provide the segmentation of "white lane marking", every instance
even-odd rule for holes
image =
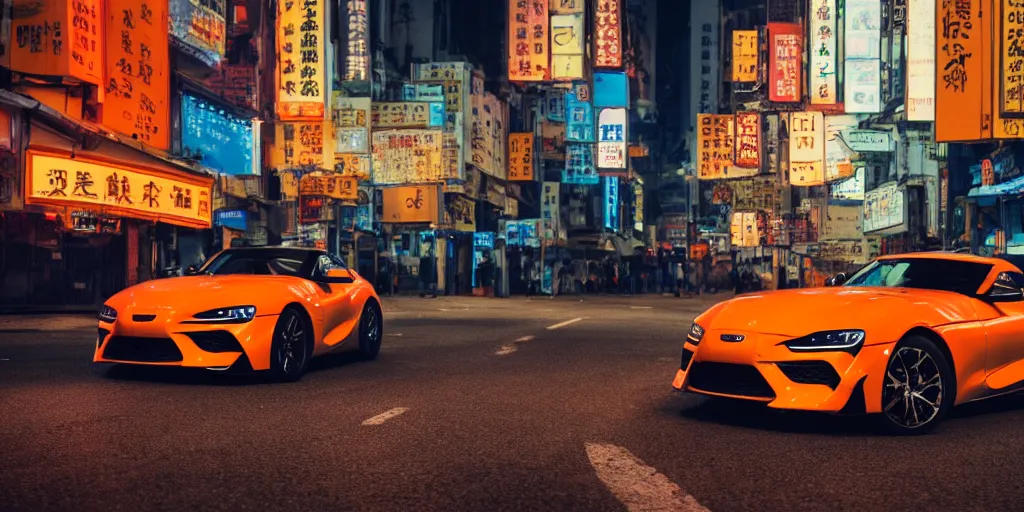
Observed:
[[[498,356],[503,356],[511,354],[517,351],[517,348],[513,345],[503,345],[499,350],[494,353]]]
[[[364,426],[380,425],[389,420],[408,411],[409,409],[405,407],[397,407],[366,420],[361,424]]]
[[[514,339],[514,343],[523,343],[528,342],[534,339],[535,337],[531,335],[527,335],[522,337],[515,340]]]
[[[651,306],[631,306],[631,309],[653,309],[653,307]]]
[[[584,319],[582,317],[578,317],[573,319],[551,325],[545,328],[548,330],[553,330],[568,326]]]
[[[400,337],[404,335],[401,333],[389,333],[385,335],[391,337]]]
[[[10,359],[6,358],[0,358],[0,361],[10,361]]]
[[[588,458],[600,480],[630,512],[639,511],[711,512],[692,497],[684,492],[664,475],[646,464],[624,448],[609,444],[585,443]]]

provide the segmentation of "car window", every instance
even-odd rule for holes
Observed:
[[[201,272],[212,275],[227,275],[231,274],[256,275],[283,275],[297,277],[308,275],[310,251],[282,249],[241,249],[224,251],[209,261],[202,267]]]
[[[897,260],[879,260],[863,268],[851,277],[843,286],[872,287],[897,287],[949,291],[969,295],[974,295],[987,277],[992,268],[991,264],[935,258],[909,258]]]

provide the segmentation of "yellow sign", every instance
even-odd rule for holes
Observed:
[[[476,232],[475,215],[475,201],[461,196],[451,196],[451,201],[449,201],[445,208],[446,224],[450,224],[456,231],[465,232]]]
[[[790,184],[794,186],[816,186],[824,184],[824,169],[821,161],[816,162],[791,162],[789,174],[790,180]]]
[[[371,105],[371,98],[355,98],[343,97],[336,91],[333,95],[332,113],[334,132],[335,151],[339,153],[348,153],[369,154],[370,115]]]
[[[369,179],[370,165],[370,160],[369,155],[357,154],[335,154],[335,172],[344,176],[350,176],[365,180]]]
[[[509,146],[508,181],[530,181],[534,180],[533,163],[534,133],[509,133]]]
[[[382,190],[383,223],[437,223],[439,219],[439,203],[440,185],[421,185],[419,186],[411,186],[384,188]]]
[[[304,176],[300,179],[299,190],[300,195],[304,196],[308,195],[323,196],[343,200],[349,200],[354,201],[358,199],[358,180],[353,177],[344,176],[333,174],[309,174]]]
[[[760,245],[760,239],[758,227],[758,214],[755,212],[742,212],[736,211],[732,213],[730,230],[731,236],[731,242],[734,247],[755,247]]]
[[[373,129],[386,128],[424,128],[430,126],[430,104],[423,102],[373,102],[371,108],[371,125]]]
[[[442,165],[442,149],[443,133],[439,130],[386,130],[372,133],[372,151],[373,181],[377,184],[394,184],[435,182],[459,176],[447,176],[448,167]]]
[[[282,120],[323,119],[326,101],[325,70],[327,41],[325,35],[327,12],[324,0],[278,1],[277,32],[278,78],[277,113]]]
[[[703,180],[718,179],[726,178],[734,156],[733,146],[734,142],[734,120],[732,115],[698,114],[698,132],[697,136],[698,154],[698,178]]]
[[[30,1],[14,1],[13,19],[4,11],[4,19],[11,24],[4,30],[10,41],[4,41],[4,45],[9,45],[10,65],[12,70],[25,73],[55,76],[70,76],[97,85],[103,83],[102,55],[104,0],[64,0]],[[2,3],[4,9],[11,9],[10,0]]]
[[[325,146],[325,134],[330,133],[330,121],[320,121],[308,122],[276,122],[274,150],[272,154],[272,165],[277,168],[284,169],[310,166],[328,169],[334,168],[334,155],[331,146]]]
[[[67,157],[30,149],[27,153],[27,202],[31,204],[51,204],[59,206],[92,207],[105,213],[193,227],[205,228],[211,225],[212,178],[152,170],[125,166],[121,163],[105,162],[97,158]]]
[[[584,14],[563,14],[551,16],[550,20],[551,30],[551,77],[555,80],[568,80],[582,78],[584,74],[585,36]]]
[[[585,12],[586,0],[549,0],[549,10],[551,14],[582,14]]]
[[[508,28],[508,70],[509,80],[514,82],[535,81],[543,81],[549,73],[548,7],[547,2],[539,0],[510,2],[508,12],[509,19]]]
[[[757,82],[758,48],[758,34],[757,30],[737,30],[733,32],[732,55],[733,59],[732,76],[732,82]]]

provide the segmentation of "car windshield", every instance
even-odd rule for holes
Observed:
[[[891,259],[875,261],[854,274],[844,285],[862,287],[901,287],[955,292],[966,295],[975,295],[992,268],[991,264],[936,258],[908,258],[906,259]]]
[[[247,275],[281,275],[297,277],[304,277],[310,275],[310,271],[319,253],[312,251],[297,249],[230,249],[223,252],[208,262],[201,268],[199,272],[214,275],[242,274]]]

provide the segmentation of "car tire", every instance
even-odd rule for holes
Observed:
[[[295,382],[301,379],[307,368],[311,353],[311,339],[313,334],[308,322],[299,310],[293,307],[288,307],[283,310],[274,328],[270,359],[271,365],[271,374],[274,380],[280,382]]]
[[[364,359],[373,360],[377,358],[379,354],[382,342],[383,334],[383,324],[381,311],[379,307],[373,300],[369,300],[364,307],[359,320],[359,352]]]
[[[918,435],[931,431],[951,411],[955,399],[956,379],[955,374],[947,358],[932,340],[921,336],[909,336],[897,344],[889,358],[883,378],[882,401],[882,411],[879,415],[880,425],[885,432],[896,435]]]

